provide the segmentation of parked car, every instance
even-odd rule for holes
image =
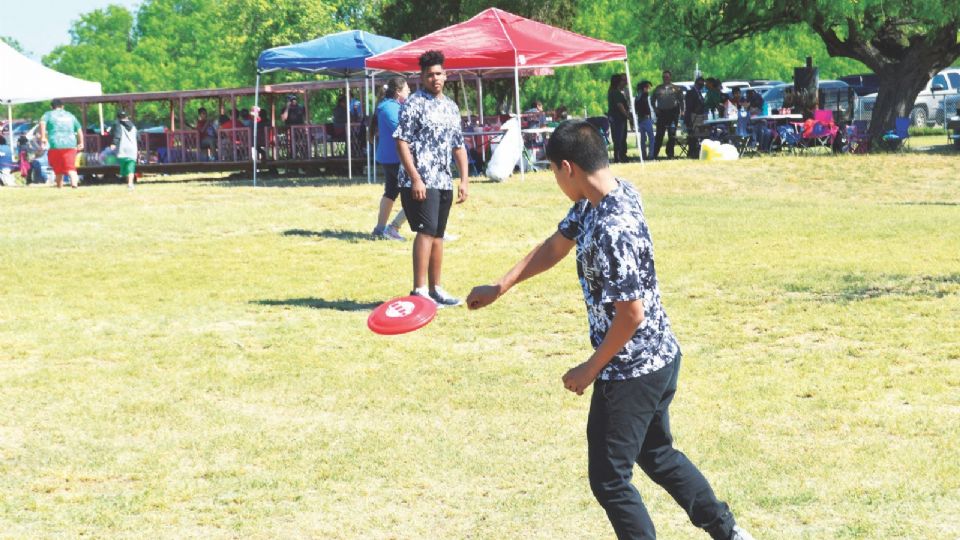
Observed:
[[[757,79],[749,81],[750,86],[753,88],[760,86],[772,86],[776,85],[785,84],[784,81],[778,80],[774,80]]]
[[[723,81],[722,84],[722,92],[726,94],[730,94],[734,88],[740,88],[742,93],[752,85],[747,81]]]
[[[817,100],[819,108],[834,111],[834,118],[839,123],[848,123],[852,120],[855,106],[855,93],[846,82],[835,80],[820,80],[818,84],[818,96]],[[764,101],[768,104],[770,109],[778,109],[784,107],[803,109],[806,105],[798,102],[798,98],[795,94],[793,84],[785,83],[768,88],[762,95]]]
[[[948,95],[960,93],[960,68],[949,68],[940,72],[932,78],[918,95],[910,114],[911,124],[918,127],[930,126],[938,124],[943,125],[945,116],[943,110],[944,100]]]
[[[871,73],[865,74],[849,75],[840,77],[839,80],[846,82],[854,90],[858,96],[864,96],[878,92],[879,88],[879,77]]]

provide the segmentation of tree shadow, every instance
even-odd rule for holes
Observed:
[[[841,279],[842,283],[837,290],[815,293],[821,301],[834,302],[852,302],[868,300],[884,297],[941,298],[950,295],[960,294],[960,272],[941,275],[919,275],[885,274],[873,276],[850,274],[844,275]]]
[[[315,309],[323,309],[348,312],[357,311],[370,311],[378,306],[383,302],[358,302],[354,300],[345,299],[339,300],[329,300],[309,297],[311,298],[269,299],[252,301],[250,303],[267,306],[282,306],[303,307]]]
[[[285,230],[282,234],[286,236],[314,237],[341,240],[353,243],[357,243],[361,241],[375,241],[369,233],[364,233],[355,231],[339,230],[332,230],[328,229],[319,231],[315,231],[300,229]]]
[[[920,206],[960,206],[960,202],[936,201],[907,201],[903,202],[891,203],[895,205]]]

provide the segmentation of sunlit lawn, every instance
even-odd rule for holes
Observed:
[[[0,189],[0,268],[0,537],[259,538],[612,538],[612,532],[586,481],[585,425],[589,399],[565,392],[559,376],[589,354],[585,317],[572,259],[515,290],[486,311],[444,310],[430,326],[406,336],[378,337],[364,323],[372,306],[410,290],[410,244],[367,240],[381,190],[377,185],[329,181],[268,181],[265,189],[238,182],[172,182],[150,178],[130,193],[121,185],[86,186],[77,191],[36,188]],[[676,161],[615,169],[641,189],[653,235],[665,304],[686,354],[672,421],[677,441],[757,539],[909,538],[954,539],[960,536],[960,164],[955,155],[759,158],[726,163]],[[445,286],[459,295],[498,276],[556,227],[569,205],[546,173],[498,184],[477,182],[467,203],[454,209],[451,228],[461,239],[446,246]],[[663,539],[705,538],[668,496],[638,473],[636,480]]]

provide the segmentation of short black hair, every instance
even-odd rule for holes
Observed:
[[[56,98],[52,100],[51,104],[51,108],[58,108],[63,106],[63,102],[60,98]]]
[[[202,113],[206,114],[208,112],[206,108],[204,107],[199,107],[197,111],[198,114]]]
[[[420,55],[418,62],[422,72],[433,66],[438,65],[442,67],[445,60],[444,54],[438,50],[429,50]]]
[[[546,158],[559,167],[561,162],[565,160],[575,164],[586,173],[592,173],[605,168],[609,166],[606,143],[596,127],[586,121],[578,120],[567,120],[557,126],[548,141],[546,149]]]

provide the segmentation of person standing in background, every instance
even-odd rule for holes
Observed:
[[[654,135],[654,125],[656,118],[649,93],[652,86],[650,81],[644,80],[639,83],[637,88],[638,94],[635,100],[635,110],[638,116],[638,124],[637,128],[641,136],[641,154],[644,160],[649,160],[654,159],[655,142]]]
[[[654,89],[652,102],[657,120],[656,124],[655,147],[653,159],[658,159],[665,132],[669,135],[666,150],[667,159],[673,159],[676,140],[676,127],[682,112],[683,94],[682,89],[672,83],[672,74],[668,69],[662,72],[663,82]]]
[[[686,93],[685,97],[684,120],[687,129],[688,151],[688,157],[691,159],[699,159],[700,147],[699,139],[696,135],[696,126],[697,116],[704,114],[704,98],[702,92],[705,82],[703,77],[697,77],[693,88]]]
[[[370,140],[377,138],[376,160],[384,170],[385,188],[380,203],[377,223],[372,233],[372,237],[403,241],[404,237],[399,232],[399,228],[406,219],[402,208],[388,226],[386,222],[400,191],[398,180],[400,161],[393,135],[398,125],[401,106],[411,92],[405,78],[397,76],[388,80],[384,97],[378,105],[372,119],[370,134]]]
[[[112,135],[112,143],[110,148],[117,151],[117,157],[120,167],[120,176],[126,178],[129,191],[134,189],[134,180],[138,151],[137,130],[134,124],[129,120],[126,111],[120,110],[117,114],[117,120],[111,131]]]
[[[57,188],[62,188],[64,177],[69,176],[71,188],[77,189],[79,181],[76,166],[77,152],[83,151],[83,138],[82,127],[74,115],[64,110],[62,100],[54,99],[51,103],[51,110],[43,115],[40,122],[41,144],[45,146],[49,144],[48,160],[55,173]]]
[[[627,159],[627,129],[629,114],[629,103],[623,91],[627,84],[625,74],[615,74],[611,77],[607,95],[608,107],[607,113],[611,126],[611,132],[614,148],[613,163],[625,163]]]

